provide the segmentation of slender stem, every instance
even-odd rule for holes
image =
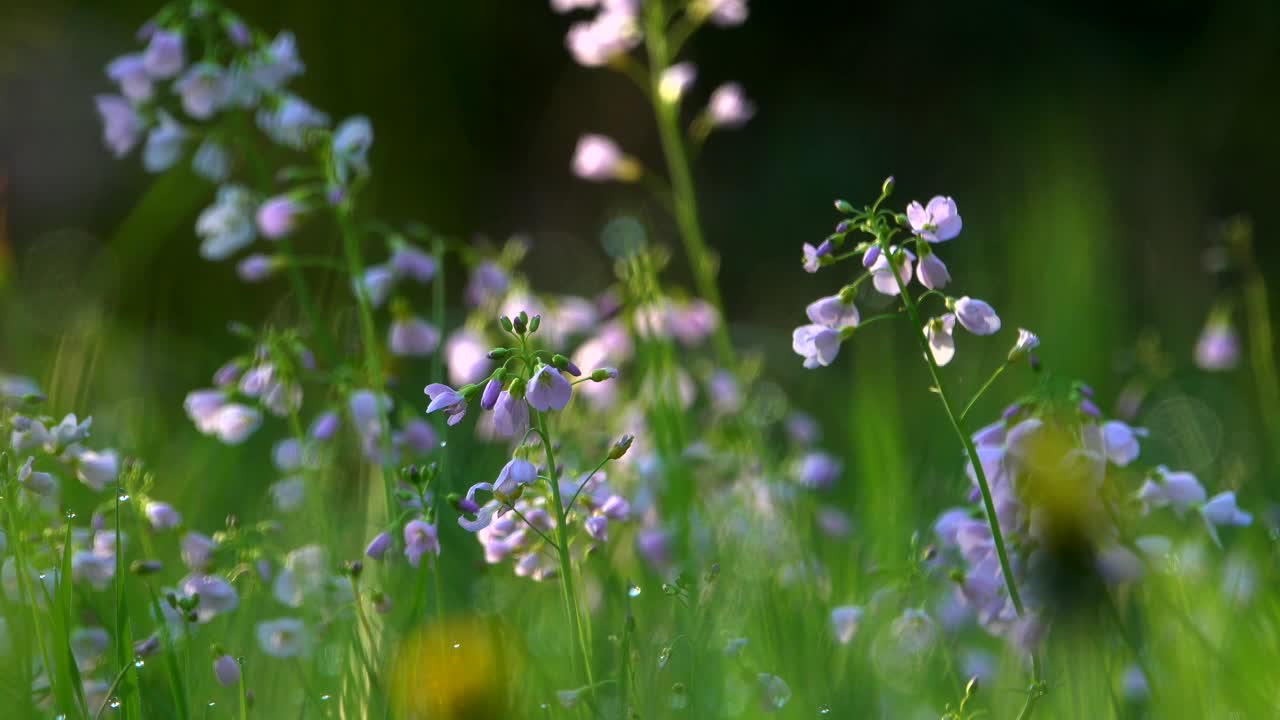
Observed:
[[[960,414],[959,419],[962,423],[967,417],[970,411],[978,400],[982,397],[1004,371],[1009,364],[1008,362],[1002,362],[996,369],[988,379],[968,402]]]
[[[119,701],[115,696],[115,692],[126,675],[132,667],[131,663],[124,666],[117,674],[109,686],[101,703],[98,707],[93,716],[94,720],[101,718],[106,709],[113,700]]]
[[[360,235],[352,220],[352,208],[349,199],[341,205],[337,212],[340,225],[343,245],[349,272],[356,289],[357,313],[361,332],[366,378],[376,396],[380,439],[382,447],[382,462],[377,465],[384,487],[387,516],[394,512],[394,478],[384,465],[390,461],[391,453],[390,431],[386,408],[382,407],[382,397],[385,387],[381,362],[378,351],[379,346],[372,306],[368,293],[363,284],[364,266],[360,250]]]
[[[538,534],[542,539],[559,552],[559,545],[542,531],[538,528],[522,513],[513,505],[509,505],[510,510],[520,518],[527,526]]]
[[[674,53],[669,45],[665,23],[664,2],[648,2],[646,6],[646,43],[650,60],[649,65],[654,110],[663,151],[671,181],[674,213],[699,295],[716,309],[721,316],[713,335],[713,343],[722,366],[731,367],[735,356],[728,332],[723,306],[715,276],[716,268],[703,236],[698,214],[696,195],[686,148],[679,125],[678,105],[662,101],[658,93],[662,72],[670,66]]]
[[[535,410],[535,414],[538,432],[542,439],[547,462],[553,501],[556,507],[557,519],[557,551],[560,568],[562,595],[570,627],[571,641],[577,643],[581,652],[587,685],[594,686],[589,652],[584,639],[573,579],[573,567],[570,553],[567,520],[567,511],[562,501],[559,485],[559,474],[556,464],[553,447],[546,429],[545,413]]]
[[[602,460],[582,482],[571,498],[567,505],[568,508],[572,508],[577,499],[590,480],[593,478],[608,461],[607,456],[606,459]]]
[[[989,484],[979,456],[971,438],[964,430],[941,380],[940,373],[924,334],[917,329],[913,332],[924,356],[933,382],[951,426],[962,444],[973,468],[979,487],[1005,585],[1016,613],[1021,619],[1025,614],[1025,609],[1013,575]],[[1037,654],[1033,651],[1033,688],[1028,696],[1027,703],[1018,717],[1022,720],[1029,718],[1042,687],[1040,662]],[[891,269],[914,329],[923,327],[916,304],[897,270]],[[888,242],[880,238],[883,252],[888,252]]]

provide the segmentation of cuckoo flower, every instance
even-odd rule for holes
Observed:
[[[467,407],[466,399],[458,392],[443,384],[436,383],[426,386],[424,392],[431,399],[427,409],[427,414],[440,410],[444,410],[449,426],[455,425],[462,420],[465,415]]]
[[[597,134],[588,134],[581,137],[576,147],[572,163],[573,172],[580,178],[588,181],[599,182],[614,180],[633,181],[640,177],[640,166],[622,151],[615,141],[608,137]]]
[[[538,411],[561,410],[566,406],[570,399],[572,391],[572,387],[568,380],[556,369],[548,365],[542,365],[535,373],[529,383],[526,394],[529,405]]]
[[[912,202],[907,209],[908,222],[914,234],[931,243],[940,243],[954,238],[961,232],[962,222],[955,202],[951,197],[935,196],[924,207],[918,202]]]
[[[713,126],[734,129],[744,125],[754,116],[755,110],[754,104],[748,100],[742,87],[737,83],[726,83],[717,88],[712,94],[706,112]]]
[[[994,310],[989,304],[983,301],[964,296],[954,301],[954,310],[956,317],[961,325],[970,332],[977,335],[992,335],[1001,328],[1001,322]]]

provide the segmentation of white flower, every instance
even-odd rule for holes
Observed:
[[[107,450],[99,452],[90,450],[81,450],[76,458],[77,477],[87,486],[96,491],[101,492],[107,484],[115,480],[119,472],[119,459],[117,453],[113,450]]]
[[[955,350],[953,332],[956,316],[950,312],[927,321],[923,331],[927,339],[929,348],[935,362],[939,367],[947,365],[954,358]]]

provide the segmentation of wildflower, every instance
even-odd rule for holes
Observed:
[[[106,145],[117,158],[127,155],[137,143],[142,129],[142,122],[128,100],[114,95],[97,95],[95,99],[96,109],[103,123],[103,137]]]
[[[859,627],[864,614],[863,607],[849,605],[833,608],[830,614],[830,625],[834,636],[841,645],[849,644]]]
[[[300,477],[290,477],[272,484],[269,490],[274,505],[278,511],[288,513],[300,508],[305,498],[305,481]]]
[[[180,550],[183,563],[194,572],[206,570],[211,566],[213,551],[217,548],[217,544],[208,536],[195,532],[188,532],[180,539]]]
[[[469,305],[477,306],[492,300],[496,300],[506,293],[510,285],[511,279],[509,273],[498,263],[490,260],[486,260],[479,263],[473,268],[464,291],[464,295]]]
[[[930,252],[921,257],[916,268],[916,276],[920,283],[930,290],[940,289],[946,286],[950,280],[950,276],[946,266],[936,254]]]
[[[955,202],[951,197],[935,196],[923,207],[917,202],[912,202],[908,207],[906,212],[909,224],[914,234],[931,243],[939,243],[955,238],[961,232],[962,222]]]
[[[404,530],[405,555],[412,567],[417,568],[423,555],[428,553],[436,557],[440,555],[440,549],[436,527],[420,519],[416,519],[406,523]]]
[[[956,317],[962,326],[970,332],[977,335],[988,335],[993,334],[1001,328],[1001,321],[991,306],[983,301],[964,296],[954,301],[954,309]]]
[[[810,369],[820,366],[829,366],[835,359],[838,353],[841,341],[840,333],[823,325],[811,324],[798,327],[793,331],[793,350],[804,358],[804,367]]]
[[[82,672],[88,672],[95,669],[110,643],[110,637],[104,628],[98,627],[88,627],[86,628],[76,628],[71,634],[69,640],[70,648],[78,669]]]
[[[53,448],[66,448],[87,439],[92,422],[92,418],[87,418],[83,421],[79,421],[74,413],[69,413],[55,426],[50,431],[50,436]]]
[[[954,313],[948,313],[927,321],[924,331],[935,364],[941,367],[947,365],[954,356],[955,350],[953,333],[956,317]]]
[[[230,89],[226,71],[213,63],[203,62],[192,66],[183,77],[174,84],[174,90],[180,94],[183,109],[190,117],[200,120],[207,120],[224,107],[228,99]]]
[[[305,627],[302,621],[294,618],[280,618],[273,620],[261,622],[256,627],[256,633],[259,645],[264,652],[273,657],[280,658],[286,658],[298,656],[302,653],[305,647]]]
[[[368,174],[369,170],[367,155],[373,141],[373,133],[371,124],[368,118],[363,116],[355,116],[343,121],[334,132],[332,143],[335,172],[338,182],[345,185],[352,174],[363,176]]]
[[[202,239],[200,249],[201,256],[208,260],[216,261],[225,259],[251,243],[255,236],[252,195],[245,189],[235,184],[220,187],[214,204],[207,208],[198,216],[195,228],[196,232]]]
[[[369,543],[365,550],[365,555],[370,558],[375,559],[381,559],[389,548],[392,542],[390,534],[384,531],[375,536]]]
[[[804,243],[802,247],[803,255],[803,266],[805,271],[809,273],[816,273],[821,265],[821,258],[830,253],[831,245],[825,241],[815,248],[812,244]]]
[[[181,522],[181,516],[173,506],[163,502],[149,501],[144,507],[144,513],[153,530],[158,531],[165,531],[177,527]]]
[[[690,11],[696,18],[709,20],[712,24],[722,27],[727,27],[741,25],[748,19],[748,5],[747,0],[694,0],[690,6]]]
[[[238,686],[241,680],[241,672],[239,663],[232,657],[226,654],[220,654],[213,660],[213,671],[216,679],[222,687],[227,688],[234,686]]]
[[[372,265],[366,267],[362,277],[353,281],[353,293],[362,293],[368,298],[371,305],[376,308],[381,307],[386,301],[396,281],[396,276],[390,267],[386,265]]]
[[[614,58],[634,48],[642,40],[635,14],[635,9],[627,2],[613,2],[606,4],[593,20],[579,22],[573,25],[566,36],[566,45],[577,62],[585,67],[598,67],[607,64]]]
[[[33,457],[28,457],[26,461],[20,466],[17,475],[18,482],[28,490],[40,496],[49,497],[57,493],[57,482],[52,475],[46,472],[32,470]]]
[[[535,409],[542,412],[550,410],[562,410],[571,399],[572,387],[568,380],[564,378],[558,370],[548,365],[541,365],[530,380],[526,395],[528,403]]]
[[[846,327],[856,327],[860,320],[857,308],[850,302],[846,302],[838,295],[822,297],[806,306],[806,314],[812,323],[835,329]]]
[[[1103,440],[1107,459],[1114,464],[1122,467],[1126,466],[1136,459],[1140,451],[1138,439],[1140,432],[1121,421],[1108,421],[1102,425]]]
[[[871,244],[866,250],[863,255],[862,262],[863,267],[869,270],[873,267],[882,254],[881,247],[877,244]]]
[[[258,209],[256,213],[256,221],[258,230],[266,239],[276,240],[291,234],[295,229],[298,215],[303,211],[299,203],[285,194],[267,199]]]
[[[602,515],[594,515],[584,520],[584,527],[589,537],[600,544],[608,541],[608,518]]]
[[[767,673],[759,673],[757,677],[761,707],[766,712],[772,712],[782,709],[790,701],[792,693],[787,683],[777,676]]]
[[[272,42],[268,48],[264,58],[253,66],[251,72],[253,82],[267,91],[276,91],[282,88],[289,80],[303,72],[304,67],[297,54],[295,38],[292,33],[286,31],[280,33]]]
[[[169,115],[161,111],[159,115],[159,124],[152,128],[148,134],[143,153],[143,166],[148,172],[157,173],[165,171],[175,164],[182,152],[184,143],[188,135],[187,131]]]
[[[327,127],[329,120],[327,115],[317,110],[300,98],[292,95],[286,95],[273,111],[261,110],[257,116],[257,122],[263,132],[279,144],[299,150],[303,149],[306,140],[310,131]]]
[[[182,597],[189,598],[199,595],[199,601],[195,609],[196,621],[202,624],[208,623],[219,614],[233,611],[238,605],[238,595],[233,586],[220,576],[212,575],[191,575],[181,581],[179,587]]]
[[[87,486],[100,493],[107,484],[115,480],[119,472],[119,460],[115,451],[109,450],[99,452],[88,450],[81,450],[76,459],[77,477]]]
[[[1038,336],[1031,332],[1022,328],[1018,328],[1018,337],[1008,356],[1009,362],[1017,362],[1033,350],[1039,346],[1040,342]]]
[[[426,356],[436,351],[440,341],[440,332],[437,328],[418,317],[411,316],[394,320],[389,330],[388,344],[391,353],[400,356]]]
[[[903,287],[909,284],[912,276],[912,264],[915,260],[915,255],[904,248],[900,252],[897,246],[890,246],[888,253],[879,253],[869,270],[872,276],[873,285],[882,295],[897,296],[900,292],[899,281]],[[897,265],[897,279],[890,264]]]
[[[253,433],[261,423],[262,416],[259,410],[237,403],[229,403],[220,408],[212,419],[211,430],[206,434],[213,434],[223,443],[229,445],[236,445],[241,443]]]
[[[797,480],[804,487],[815,490],[823,490],[830,489],[839,477],[842,471],[842,463],[836,458],[830,454],[818,451],[814,451],[806,454],[801,460],[797,470]]]
[[[313,440],[322,442],[329,440],[336,434],[340,421],[340,417],[336,412],[330,411],[326,411],[315,418],[312,423],[308,431],[308,436]]]
[[[184,64],[184,57],[183,38],[180,32],[161,30],[157,30],[150,37],[150,41],[143,55],[143,64],[145,69],[153,78],[160,79],[169,78],[177,75],[181,70]]]
[[[230,170],[230,161],[226,150],[221,144],[211,138],[206,138],[197,149],[192,159],[192,169],[198,175],[214,183],[224,182],[229,176]]]
[[[755,115],[755,105],[747,99],[741,85],[732,82],[721,85],[712,93],[706,112],[713,126],[735,129],[744,125]]]
[[[1237,333],[1224,314],[1218,314],[1210,317],[1199,337],[1196,345],[1194,357],[1196,365],[1205,371],[1226,371],[1237,367],[1240,355],[1240,345]]]
[[[145,102],[153,96],[153,79],[147,71],[141,54],[134,53],[121,56],[111,61],[106,68],[107,77],[118,83],[122,94],[126,98],[135,102]]]
[[[414,419],[406,423],[403,429],[393,435],[393,444],[407,448],[412,453],[418,455],[427,455],[436,448],[438,440],[436,433],[431,425],[421,420]]]
[[[427,284],[433,279],[437,271],[437,262],[433,256],[407,244],[401,244],[394,249],[390,261],[390,266],[393,273],[399,277],[408,277],[422,284]]]
[[[80,551],[73,554],[71,564],[73,582],[86,582],[97,591],[105,590],[111,583],[114,578],[116,566],[115,558],[102,556],[92,552]]]
[[[465,415],[467,407],[466,399],[456,391],[445,385],[437,383],[426,386],[424,392],[431,399],[426,412],[430,413],[443,409],[447,418],[448,425],[453,426],[462,420]]]
[[[495,376],[488,381],[482,393],[480,404],[481,409],[486,410],[494,410],[497,400],[502,390],[502,382],[500,378]]]
[[[529,428],[529,407],[522,396],[512,393],[509,389],[500,392],[494,403],[493,424],[499,434],[505,437],[513,437],[524,433]]]
[[[791,441],[798,445],[806,446],[811,445],[819,440],[821,436],[821,429],[817,421],[811,416],[805,413],[796,411],[788,415],[785,422],[786,433]]]
[[[671,104],[678,103],[694,82],[697,74],[696,68],[691,62],[679,62],[665,69],[660,76],[658,87],[658,95],[665,102]]]
[[[615,180],[628,182],[638,180],[642,171],[636,161],[625,154],[611,138],[596,134],[589,134],[581,137],[575,150],[572,165],[574,174],[585,180],[596,182]]]
[[[1201,512],[1207,523],[1214,540],[1217,541],[1216,528],[1230,526],[1244,527],[1252,524],[1252,515],[1239,509],[1234,491],[1224,491],[1210,498],[1201,508]]]
[[[1096,554],[1095,564],[1100,577],[1109,584],[1115,585],[1131,583],[1141,578],[1145,571],[1142,560],[1130,550],[1121,545],[1115,544],[1099,549]]]

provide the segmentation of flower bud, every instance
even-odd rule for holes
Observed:
[[[609,460],[617,460],[622,458],[633,444],[634,440],[634,436],[630,434],[624,434],[610,449],[608,455]]]
[[[374,559],[381,559],[390,546],[392,541],[390,534],[384,531],[375,536],[370,542],[366,548],[365,553],[366,556]]]
[[[513,332],[513,324],[510,318],[504,315],[499,318],[500,325],[503,329],[508,332]]]
[[[147,576],[159,573],[163,568],[163,564],[157,560],[140,560],[132,561],[130,568],[131,572],[139,576]]]
[[[225,654],[217,656],[213,663],[213,669],[215,677],[220,685],[225,688],[234,686],[239,684],[241,679],[241,671],[238,663],[232,656]]]
[[[528,323],[527,316],[523,311],[513,320],[514,332],[519,335],[524,335],[528,329]]]
[[[854,212],[853,206],[848,202],[842,199],[838,199],[833,202],[836,210],[843,213],[850,214]]]
[[[607,380],[614,379],[618,376],[618,371],[614,368],[606,367],[594,370],[589,377],[594,382],[603,382]]]
[[[496,348],[488,352],[488,358],[494,360],[505,360],[511,353],[510,349],[506,348]]]
[[[885,179],[882,185],[882,197],[886,198],[893,192],[895,185],[895,180],[894,176],[890,176]]]
[[[529,322],[529,333],[536,333],[540,325],[541,319],[541,315],[534,315]]]

